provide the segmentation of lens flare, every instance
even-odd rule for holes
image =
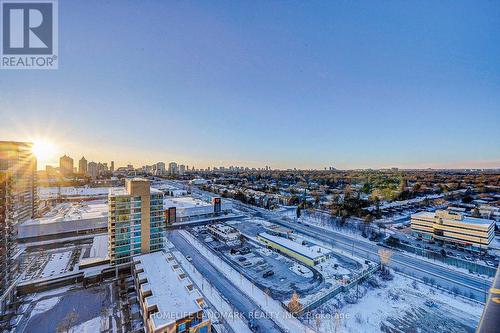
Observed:
[[[32,150],[33,153],[36,157],[40,164],[41,163],[47,163],[54,159],[55,157],[56,152],[56,148],[54,144],[49,141],[45,140],[36,140],[34,143]]]

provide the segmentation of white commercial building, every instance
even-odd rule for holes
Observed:
[[[224,243],[228,245],[237,245],[240,241],[240,232],[234,228],[230,226],[219,223],[215,224],[208,225],[208,230],[215,238]]]
[[[41,218],[32,219],[23,223],[18,226],[18,238],[22,239],[24,238],[41,237],[53,235],[86,233],[102,231],[106,231],[107,227],[108,213],[108,206],[105,201],[100,200],[98,201],[72,202],[60,203],[53,208]]]
[[[181,197],[164,197],[163,202],[163,206],[170,213],[166,215],[171,216],[170,212],[175,211],[175,222],[171,219],[167,218],[167,224],[189,220],[213,217],[217,213],[226,212],[230,211],[232,207],[231,203],[221,199],[222,198],[209,198],[213,200],[211,202],[188,196]]]
[[[86,186],[76,187],[70,186],[68,187],[39,187],[38,191],[40,200],[47,200],[61,198],[67,200],[77,200],[100,199],[106,199],[109,191],[109,187],[90,187]]]

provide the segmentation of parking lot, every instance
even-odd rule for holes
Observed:
[[[306,298],[324,290],[329,289],[350,278],[353,273],[362,268],[361,264],[353,260],[334,253],[324,263],[311,267],[287,256],[265,247],[259,242],[255,240],[253,236],[265,230],[269,225],[266,221],[260,220],[255,221],[250,219],[241,221],[232,221],[228,224],[241,231],[245,231],[248,238],[241,244],[234,246],[229,246],[215,239],[202,227],[198,227],[191,231],[197,238],[211,248],[243,275],[252,281],[260,289],[268,292],[272,298],[282,301],[289,300],[294,291],[298,293],[301,298]]]
[[[487,266],[495,268],[499,265],[499,260],[497,256],[490,254],[478,254],[461,248],[452,244],[446,244],[442,245],[436,242],[421,240],[409,235],[403,235],[399,234],[394,236],[399,239],[401,243],[405,245],[438,253],[454,258],[460,259]]]
[[[21,281],[27,281],[36,279],[51,278],[77,269],[77,265],[82,251],[86,251],[91,245],[79,245],[77,246],[65,247],[58,249],[52,249],[48,250],[40,249],[32,249],[25,251],[22,255],[21,265],[20,270],[22,273]]]

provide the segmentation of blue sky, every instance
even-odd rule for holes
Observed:
[[[89,160],[115,160],[119,166],[129,162],[135,165],[174,160],[199,167],[229,165],[271,166],[277,168],[321,168],[332,165],[339,168],[418,167],[500,167],[500,1],[140,1],[59,1],[59,71],[0,71],[0,109],[2,121],[0,139],[48,138],[58,145],[57,155],[67,153],[76,159],[83,155]]]

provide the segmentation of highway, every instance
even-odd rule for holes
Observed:
[[[394,251],[389,267],[415,277],[422,279],[426,277],[434,280],[436,284],[449,289],[456,289],[462,294],[468,297],[473,296],[475,300],[485,301],[492,282],[488,280],[450,268],[427,261],[420,258],[411,256],[398,251]],[[276,213],[246,205],[233,201],[238,208],[256,217],[262,218],[270,222],[292,229],[296,233],[304,235],[315,239],[333,248],[337,248],[355,255],[359,257],[379,262],[378,254],[379,246],[373,243],[359,239],[337,232],[324,229],[313,225],[293,222],[285,220]]]
[[[259,319],[252,322],[257,326],[257,332],[281,332],[282,330],[277,326],[273,320],[266,318],[264,314],[257,305],[232,283],[209,262],[198,251],[194,246],[185,240],[177,230],[167,232],[167,237],[184,256],[189,256],[193,259],[191,262],[200,273],[208,280],[212,282],[214,287],[235,307],[237,311],[241,313],[249,320],[254,317]],[[254,314],[252,318],[250,313]]]

